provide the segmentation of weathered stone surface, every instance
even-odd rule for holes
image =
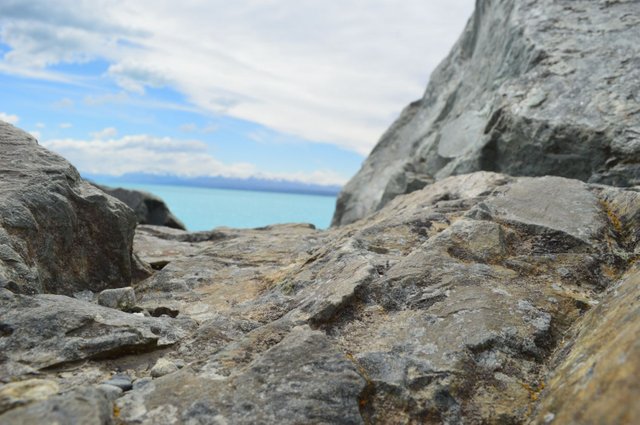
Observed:
[[[157,196],[147,192],[120,188],[113,188],[101,185],[95,185],[109,195],[116,198],[124,203],[135,212],[139,224],[145,224],[163,226],[185,230],[185,226],[170,210],[164,201]]]
[[[97,300],[100,305],[111,308],[118,309],[124,311],[132,311],[136,306],[136,299],[135,290],[131,287],[126,287],[122,288],[118,288],[103,290],[98,296]]]
[[[323,333],[306,328],[294,328],[289,335],[244,368],[234,371],[230,376],[199,376],[195,370],[182,370],[175,374],[156,380],[138,392],[134,391],[117,401],[121,414],[120,419],[124,424],[143,423],[156,423],[162,418],[169,423],[199,423],[206,420],[210,423],[248,424],[263,423],[297,424],[302,423],[327,424],[363,424],[359,411],[358,396],[366,386],[366,380],[358,373],[354,364],[346,355],[335,348]]]
[[[602,290],[612,285],[635,257],[639,212],[638,192],[594,185],[559,177],[515,178],[493,173],[477,173],[445,179],[390,202],[384,209],[356,224],[322,232],[303,225],[285,225],[253,230],[218,229],[206,236],[142,225],[134,245],[139,257],[164,265],[138,288],[141,306],[154,315],[192,316],[198,320],[200,327],[174,346],[174,355],[185,359],[189,366],[135,388],[117,401],[124,423],[155,422],[163,416],[182,424],[207,415],[216,423],[246,423],[261,417],[265,423],[524,423],[532,416],[556,351],[566,348],[561,341],[572,334],[572,327],[599,301]],[[326,351],[339,363],[352,365],[331,379],[314,374],[299,379],[299,370],[321,370],[327,363]],[[337,382],[352,382],[339,385],[342,417],[333,417],[339,399],[322,397],[306,404],[304,393],[321,394]],[[295,399],[277,388],[294,389],[301,398]],[[326,416],[316,416],[314,406],[322,406]],[[306,350],[295,345],[311,339]]]
[[[37,425],[48,424],[71,425],[114,425],[112,404],[102,393],[91,387],[82,387],[67,393],[11,410],[0,416],[0,423],[8,425]]]
[[[116,374],[102,384],[107,385],[114,386],[121,389],[123,391],[130,391],[133,387],[131,378],[125,374]]]
[[[46,295],[28,296],[15,294],[0,288],[0,328],[2,332],[0,339],[0,378],[4,380],[58,365],[85,359],[116,357],[131,353],[152,351],[175,343],[184,336],[194,326],[190,319],[153,318],[141,317],[67,297],[58,295]]]
[[[549,414],[575,416],[564,390],[543,392],[543,387],[556,388],[553,379],[575,385],[563,377],[582,353],[606,353],[603,347],[581,343],[581,327],[595,305],[598,319],[618,310],[605,301],[639,252],[640,192],[557,177],[510,177],[488,171],[446,178],[407,195],[397,197],[378,212],[354,224],[320,232],[309,225],[279,225],[256,229],[221,229],[193,234],[165,227],[140,226],[133,245],[136,256],[152,264],[156,272],[135,287],[140,312],[133,314],[58,295],[25,296],[3,291],[0,312],[0,367],[4,376],[25,380],[35,371],[68,391],[80,385],[117,385],[117,376],[127,376],[124,394],[100,392],[116,403],[120,423],[369,423],[523,423]],[[620,364],[607,360],[605,373],[592,376],[594,388],[605,388]],[[166,376],[153,370],[165,360],[174,365]],[[638,361],[630,357],[621,367],[631,370]],[[173,359],[184,359],[185,366],[179,369]],[[632,396],[636,387],[620,385]],[[584,404],[592,396],[584,392]]]
[[[166,359],[160,358],[156,363],[150,372],[151,376],[156,378],[159,377],[164,376],[177,371],[178,367],[172,362]]]
[[[426,181],[479,170],[497,171],[506,174],[531,176],[554,175],[620,186],[640,185],[640,42],[640,23],[636,1],[558,0],[521,1],[515,0],[480,0],[462,36],[449,55],[431,75],[431,80],[422,99],[409,105],[381,139],[358,173],[345,187],[339,197],[333,225],[348,224],[379,209],[395,196],[420,189],[423,184],[410,184],[409,181]]]
[[[15,292],[29,294],[46,292],[69,295],[87,289],[97,292],[107,288],[130,285],[132,273],[131,248],[136,218],[126,206],[82,180],[75,168],[62,158],[40,147],[32,136],[4,122],[0,123],[0,286]]]
[[[113,402],[123,394],[123,389],[117,386],[112,385],[104,383],[96,386],[95,388],[105,396],[108,400]]]
[[[201,233],[180,242],[180,233],[172,229],[165,230],[158,227],[141,226],[134,242],[135,250],[142,259],[162,269],[138,286],[139,306],[148,310],[153,315],[167,314],[172,315],[185,314],[199,321],[206,321],[231,312],[234,317],[241,317],[249,328],[274,320],[286,312],[281,304],[284,300],[280,294],[274,293],[271,299],[260,300],[257,304],[251,302],[274,285],[287,268],[292,269],[309,258],[308,251],[322,243],[326,236],[309,225],[304,224],[296,225],[292,224],[249,230],[241,230],[220,228],[215,231],[212,240]]]
[[[640,405],[637,401],[640,393],[640,383],[637,378],[640,372],[640,269],[637,265],[608,290],[597,307],[588,313],[576,326],[573,337],[554,357],[551,363],[554,367],[533,423],[539,423],[595,425],[600,424],[631,424],[640,423]]]
[[[640,187],[617,188],[600,183],[629,185],[637,183],[636,114],[638,18],[629,11],[635,2],[482,0],[461,41],[436,73],[422,101],[410,105],[379,144],[361,172],[341,196],[335,221],[345,225],[321,232],[309,225],[278,225],[246,230],[223,228],[197,234],[161,226],[140,226],[131,254],[129,209],[82,183],[74,169],[11,126],[0,124],[0,144],[12,148],[0,160],[0,229],[0,381],[12,383],[0,388],[1,423],[121,424],[408,424],[634,423],[639,421],[637,375],[640,370],[638,299],[640,240]],[[133,268],[144,281],[114,292],[137,293],[135,314],[93,304],[94,294],[108,288],[128,286]],[[74,244],[95,244],[112,237],[88,256],[58,261]],[[478,169],[500,170],[512,174],[560,174],[555,177],[516,177],[491,172],[461,173]],[[31,294],[46,291],[76,296]],[[128,269],[115,260],[127,258]]]
[[[37,401],[45,400],[53,395],[57,394],[59,390],[59,386],[55,381],[43,379],[29,379],[24,381],[10,383],[0,386],[0,415],[10,409]]]

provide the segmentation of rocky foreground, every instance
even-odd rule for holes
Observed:
[[[424,99],[409,108],[387,134],[338,202],[336,226],[323,232],[303,224],[284,224],[249,230],[221,228],[195,234],[167,226],[137,225],[140,215],[82,179],[67,161],[39,146],[30,135],[0,122],[0,424],[471,424],[640,424],[640,229],[640,190],[638,175],[638,43],[637,1],[481,1],[460,42],[436,73]]]
[[[0,125],[2,183],[0,329],[0,424],[62,424],[451,423],[637,423],[640,419],[638,374],[640,370],[640,270],[634,263],[640,253],[640,192],[557,177],[519,178],[487,172],[447,178],[411,194],[396,198],[376,213],[354,224],[320,232],[309,225],[279,225],[253,230],[218,229],[194,234],[166,227],[140,225],[134,234],[135,213],[80,180],[72,167],[14,127]]]

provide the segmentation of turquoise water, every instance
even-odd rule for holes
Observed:
[[[324,229],[329,226],[334,210],[336,197],[324,196],[222,189],[161,185],[115,183],[96,181],[109,186],[140,190],[152,193],[162,198],[172,211],[186,226],[191,231],[209,230],[215,227],[222,226],[241,228],[250,228],[279,223],[312,223],[318,228]]]

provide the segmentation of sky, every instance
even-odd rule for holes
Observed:
[[[430,74],[457,40],[473,10],[474,0],[322,0],[108,0],[0,0],[0,118],[34,134],[42,145],[63,155],[83,173],[117,176],[129,173],[167,174],[188,177],[204,176],[255,177],[341,186],[356,172],[381,135],[408,103],[422,96]]]

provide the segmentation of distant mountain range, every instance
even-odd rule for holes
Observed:
[[[83,174],[84,178],[94,182],[112,186],[125,183],[170,185],[240,190],[248,190],[287,193],[307,194],[327,196],[336,196],[342,188],[336,185],[319,185],[290,181],[253,178],[242,179],[238,178],[230,178],[217,176],[188,178],[172,175],[161,175],[138,173],[132,173],[119,176],[113,176],[93,174]]]

